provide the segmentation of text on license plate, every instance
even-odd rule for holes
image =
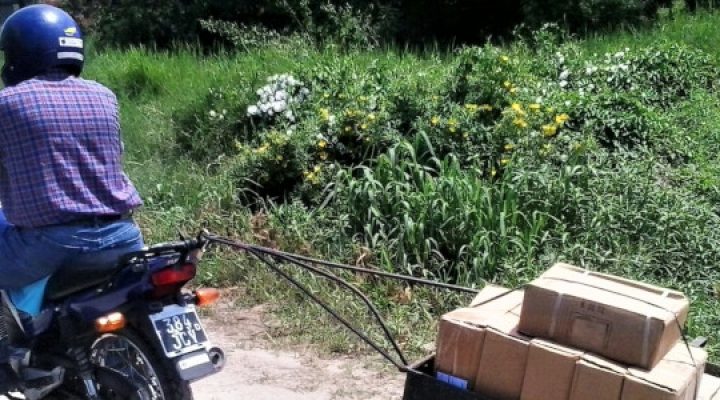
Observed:
[[[155,314],[150,317],[154,325],[155,330],[163,346],[165,352],[168,357],[174,357],[204,348],[208,340],[207,336],[201,324],[198,316],[193,306],[185,307],[174,305],[164,307],[162,312]]]

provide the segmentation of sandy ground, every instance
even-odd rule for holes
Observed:
[[[352,359],[345,357],[329,358],[320,356],[314,351],[298,347],[279,350],[272,343],[267,335],[266,314],[261,306],[251,309],[237,309],[229,304],[220,304],[204,321],[214,343],[224,349],[228,360],[225,369],[220,373],[193,384],[196,400],[241,400],[245,399],[262,400],[324,400],[339,399],[394,400],[401,399],[405,376],[383,370],[380,357]]]

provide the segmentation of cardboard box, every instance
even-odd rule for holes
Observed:
[[[598,400],[619,400],[621,396],[627,369],[618,364],[609,361],[589,354],[585,354],[582,359],[578,361],[576,368],[569,400],[585,400],[589,399]]]
[[[522,387],[521,400],[568,400],[570,395],[578,361],[583,357],[583,352],[543,340],[533,339],[530,345],[525,376]],[[594,399],[593,396],[587,399]]]
[[[483,305],[479,305],[473,308],[465,308],[456,310],[445,315],[441,318],[437,341],[436,372],[448,375],[445,379],[458,378],[453,380],[454,385],[470,390],[474,388],[486,335],[487,328],[493,320],[501,321],[504,315],[513,312],[515,316],[515,327],[519,318],[519,314],[522,301],[522,292],[508,297],[502,297]],[[492,286],[483,290],[479,295],[488,299],[496,297],[500,290],[505,291],[507,290]]]
[[[700,386],[697,400],[716,400],[720,399],[720,378],[713,376],[705,374],[702,379]]]
[[[443,317],[440,322],[440,327],[437,345],[436,369],[438,374],[443,373],[458,379],[454,385],[463,389],[471,389],[477,372],[477,361],[480,357],[484,345],[486,328],[474,326],[465,322],[446,317]]]
[[[485,307],[485,309],[494,309],[498,311],[504,312],[515,307],[523,302],[524,292],[520,290],[514,290],[492,285],[488,285],[474,298],[469,307],[474,308],[480,306]]]
[[[520,398],[526,367],[530,343],[530,339],[521,335],[517,330],[519,315],[511,311],[503,317],[492,322],[486,333],[485,343],[478,367],[478,371],[475,383],[475,391],[496,400],[516,400]]]
[[[707,354],[704,350],[693,348],[691,356],[687,346],[681,342],[675,346],[661,362],[651,371],[647,371],[634,368],[630,368],[626,377],[621,400],[695,400],[702,380],[707,359]]]
[[[558,264],[526,287],[519,331],[527,335],[547,339],[576,348],[589,351],[619,362],[647,369],[653,368],[667,353],[681,337],[680,327],[685,323],[690,303],[682,293],[611,276],[587,271],[564,264]]]

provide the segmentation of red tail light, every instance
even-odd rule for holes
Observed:
[[[195,264],[187,263],[189,264],[176,265],[156,272],[152,275],[151,280],[155,289],[152,294],[156,297],[163,297],[175,293],[184,285],[195,277],[197,269]]]

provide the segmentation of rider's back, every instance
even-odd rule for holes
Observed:
[[[122,171],[122,149],[117,100],[111,91],[98,83],[81,79],[65,73],[48,73],[0,91],[0,154],[5,171],[0,176],[0,195],[7,218],[13,224],[25,227],[36,227],[60,224],[73,221],[87,216],[121,214],[128,212],[141,204],[138,194]]]

